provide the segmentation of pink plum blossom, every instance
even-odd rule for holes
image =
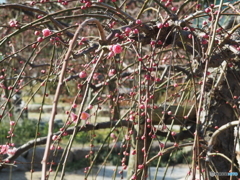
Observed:
[[[83,120],[87,120],[90,116],[88,113],[84,112],[82,112],[80,118]]]
[[[76,121],[77,119],[77,115],[75,113],[71,113],[70,116],[70,117],[72,121]]]
[[[121,53],[123,49],[122,49],[121,45],[117,44],[112,46],[112,51],[116,54],[117,54]]]
[[[0,145],[1,151],[0,149],[0,154],[7,154],[7,153],[9,149],[9,145]]]
[[[15,148],[9,149],[8,148],[7,154],[12,155],[14,155],[16,153],[17,149],[18,148],[13,147]]]

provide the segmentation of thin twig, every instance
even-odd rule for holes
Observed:
[[[99,22],[100,21],[94,18],[90,18],[92,19],[85,20],[81,25],[81,29],[80,29],[81,31],[84,27],[85,26],[91,23],[95,23],[97,25],[99,33],[100,36],[102,41],[106,41],[106,38],[104,30],[102,24]]]

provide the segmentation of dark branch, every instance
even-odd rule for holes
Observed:
[[[168,139],[169,140],[172,142],[175,142],[177,140],[181,141],[182,140],[190,138],[193,138],[194,137],[193,133],[195,132],[195,125],[192,125],[189,129],[181,131],[182,132],[178,133],[175,135],[174,136],[170,135]],[[156,133],[156,135],[160,136],[165,137],[167,136],[168,132],[163,132],[158,130]]]
[[[78,127],[78,132],[87,132],[87,131],[103,129],[114,127],[130,127],[132,126],[132,122],[130,121],[123,120],[119,123],[118,121],[111,121],[94,124],[86,124],[86,126],[84,126]],[[13,162],[14,160],[22,154],[35,146],[42,145],[46,144],[47,138],[48,137],[40,137],[42,138],[38,138],[35,140],[31,140],[19,147],[17,149],[14,155],[4,159],[9,161],[9,163]],[[65,132],[70,135],[73,133],[74,127],[69,127]],[[6,167],[6,165],[2,164],[2,166],[0,166],[0,170]],[[57,132],[53,135],[59,135],[63,132],[60,131],[58,132]]]

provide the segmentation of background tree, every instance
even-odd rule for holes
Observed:
[[[128,179],[147,179],[148,173],[148,165],[157,158],[160,163],[162,155],[179,151],[184,147],[188,146],[192,147],[192,160],[189,175],[195,178],[196,172],[199,171],[199,179],[229,179],[229,176],[210,177],[209,172],[239,172],[236,157],[236,149],[238,142],[238,133],[234,133],[234,125],[238,131],[239,106],[239,27],[239,2],[225,2],[221,0],[219,4],[203,3],[196,1],[188,1],[182,2],[149,0],[141,1],[89,1],[46,1],[42,0],[16,4],[12,3],[0,5],[1,11],[1,38],[0,43],[1,57],[0,61],[1,71],[0,79],[1,103],[1,110],[0,115],[2,126],[8,126],[9,130],[1,148],[1,154],[8,154],[2,161],[2,168],[10,166],[18,156],[29,149],[41,144],[46,144],[45,152],[42,161],[42,179],[46,179],[51,171],[53,162],[49,154],[56,147],[55,152],[60,149],[59,144],[63,136],[70,135],[64,148],[64,152],[56,168],[55,174],[61,173],[62,180],[66,169],[66,163],[75,138],[78,132],[90,131],[94,134],[89,133],[91,146],[95,137],[94,132],[98,129],[109,129],[108,134],[95,154],[87,156],[90,165],[86,170],[86,178],[88,177],[94,164],[102,149],[112,138],[115,143],[121,139],[122,144],[119,152],[123,157],[119,164],[122,170],[128,169]],[[22,145],[14,141],[18,135],[16,129],[29,118],[30,114],[24,115],[30,105],[36,101],[41,104],[37,114],[37,120],[35,124],[35,135],[33,140]],[[45,131],[41,127],[44,104],[52,104],[51,115],[48,120],[48,130],[46,138],[40,135]],[[54,129],[57,114],[63,114],[65,124],[58,130]],[[159,151],[154,155],[150,155],[152,142],[159,141]],[[107,107],[109,120],[102,121],[100,115],[102,107]],[[175,142],[172,147],[164,148],[167,141]],[[106,163],[112,151],[110,147],[103,163]],[[173,125],[179,125],[180,131],[174,130]],[[68,110],[63,113],[61,107]],[[188,143],[184,140],[192,138]]]

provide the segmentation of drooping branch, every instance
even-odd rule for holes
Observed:
[[[0,9],[7,8],[15,9],[19,9],[32,12],[36,12],[36,13],[44,15],[45,17],[41,18],[44,19],[48,18],[54,25],[55,25],[60,29],[64,29],[65,27],[59,22],[53,18],[51,14],[48,14],[48,13],[37,8],[35,8],[19,4],[6,4],[4,5],[0,5]],[[67,34],[71,37],[73,36],[72,33],[68,32],[65,33]],[[42,20],[40,19],[39,19],[35,21],[35,23],[40,21]],[[9,37],[10,36],[6,37],[3,39],[9,38]],[[27,26],[29,25],[25,26],[23,27],[29,27]],[[18,30],[21,31],[23,30]],[[10,35],[12,35],[11,33]]]
[[[159,156],[161,156],[168,153],[172,153],[171,152],[180,148],[191,146],[194,144],[192,143],[184,143],[186,144],[181,144],[177,146],[172,146],[163,150],[164,151],[161,151],[156,155],[149,159],[146,163],[146,165],[150,164],[153,160],[159,158]]]
[[[81,25],[81,30],[83,30],[84,26],[88,25],[89,24],[93,23],[97,25],[100,37],[100,40],[104,42],[106,39],[104,30],[101,23],[99,22],[100,21],[94,18],[90,18],[92,19],[88,19],[84,21]]]
[[[211,137],[211,138],[208,143],[208,154],[211,153],[214,143],[215,145],[216,143],[217,138],[220,134],[221,133],[225,130],[231,127],[236,126],[240,124],[238,120],[237,121],[233,121],[221,126],[220,128],[215,131]]]
[[[96,130],[105,129],[113,127],[132,127],[133,123],[132,121],[122,120],[119,124],[118,121],[112,121],[104,122],[93,124],[86,124],[85,126],[81,126],[78,128],[78,132],[87,132],[92,130]],[[17,148],[17,149],[14,155],[8,157],[4,160],[8,160],[9,162],[10,163],[17,159],[20,155],[34,147],[36,144],[37,146],[46,144],[47,138],[48,137],[40,137],[35,140],[31,140]],[[178,140],[182,140],[186,138],[190,138],[193,132],[192,127],[188,130],[180,132],[182,133],[177,133],[174,137],[174,138],[172,136],[169,136],[169,140],[172,141],[177,138],[181,138]],[[74,127],[71,127],[65,130],[65,132],[69,135],[71,135],[73,133]],[[161,136],[166,136],[166,133],[164,132],[158,131],[157,130],[156,135]],[[53,134],[58,136],[58,135],[62,134],[62,131],[59,131],[55,133]],[[6,166],[2,165],[0,168],[0,170],[6,167]],[[164,153],[168,153],[169,151],[170,150],[165,150],[166,152]]]
[[[78,132],[87,132],[92,130],[96,130],[105,129],[113,127],[130,127],[132,126],[132,122],[130,121],[123,120],[119,123],[118,121],[113,121],[103,122],[95,124],[87,124],[78,128]],[[47,140],[47,137],[40,137],[42,138],[38,138],[35,140],[28,141],[28,142],[17,148],[17,149],[14,155],[11,156],[6,158],[5,160],[7,160],[11,163],[12,162],[18,157],[25,152],[32,148],[36,145],[42,145],[46,144]],[[70,135],[73,133],[74,127],[71,127],[64,131],[66,132],[66,133]],[[59,135],[63,133],[60,131],[55,133],[53,134],[55,135]],[[7,166],[4,166],[3,163],[1,167],[0,165],[0,170]]]
[[[64,80],[65,73],[68,65],[69,59],[72,53],[72,51],[74,47],[81,30],[82,30],[82,26],[80,24],[74,35],[74,36],[70,42],[68,50],[63,60],[63,63],[59,77],[59,79],[53,102],[51,116],[49,122],[48,133],[45,151],[44,150],[44,155],[42,161],[42,175],[41,179],[44,180],[46,176],[47,164],[49,156],[50,144],[51,146],[53,132],[54,126],[54,120],[57,113],[57,108],[59,99],[61,92],[62,87]]]

